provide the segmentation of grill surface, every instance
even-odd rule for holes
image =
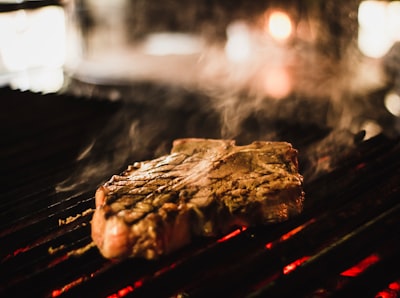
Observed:
[[[130,162],[153,157],[168,149],[172,140],[181,137],[219,137],[218,117],[210,111],[201,110],[195,100],[185,107],[164,103],[156,108],[148,103],[117,103],[53,94],[43,95],[2,88],[0,92],[3,106],[1,117],[1,174],[2,186],[0,196],[0,295],[6,297],[25,295],[43,297],[67,296],[78,297],[203,297],[222,292],[228,297],[329,297],[382,297],[398,297],[400,284],[400,244],[398,233],[400,226],[400,143],[398,139],[379,135],[334,155],[323,157],[337,160],[335,167],[305,180],[306,206],[302,215],[287,222],[257,228],[239,229],[220,239],[201,239],[174,254],[153,262],[137,259],[115,262],[103,259],[95,247],[91,245],[89,224],[94,208],[93,194],[98,184],[123,169]],[[307,123],[299,126],[295,123],[274,131],[274,138],[292,142],[300,151],[300,160],[305,172],[316,165],[303,152],[310,153],[313,144],[327,135],[330,129]],[[255,125],[249,118],[241,138],[243,142],[255,137],[253,131],[262,130],[262,124]],[[134,149],[127,157],[112,163],[114,152],[122,152],[133,145]],[[122,142],[118,135],[128,136],[134,130],[145,131],[131,142]],[[126,129],[123,121],[115,126],[115,119],[126,118],[130,126]]]

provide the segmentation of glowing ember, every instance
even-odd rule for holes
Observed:
[[[399,291],[400,293],[400,281],[396,281],[396,282],[391,283],[388,288],[395,291]]]
[[[390,283],[388,287],[385,289],[381,291],[376,294],[375,298],[398,298],[400,295],[400,281],[397,281]]]
[[[59,289],[53,290],[51,296],[52,297],[57,297],[61,295],[73,287],[79,284],[80,284],[86,280],[87,280],[87,277],[81,277],[77,279]]]
[[[63,262],[69,258],[69,256],[70,255],[66,254],[64,255],[63,255],[55,259],[50,263],[49,262],[48,268],[53,267]]]
[[[364,259],[354,266],[345,271],[340,274],[343,276],[351,277],[355,277],[357,276],[363,272],[370,266],[376,263],[380,260],[380,257],[376,254],[372,254]]]
[[[278,243],[285,241],[298,233],[306,227],[316,221],[315,220],[314,218],[310,220],[302,225],[299,226],[291,230],[285,234],[280,237],[280,239],[272,242],[267,243],[265,246],[268,249],[270,249]]]
[[[132,286],[128,286],[118,291],[119,296],[121,297],[125,296],[129,293],[133,291],[133,287]]]
[[[288,274],[293,271],[298,267],[308,260],[311,257],[307,256],[303,256],[303,257],[298,259],[291,263],[287,265],[283,268],[283,272],[284,274]]]
[[[142,286],[143,284],[143,280],[139,280],[134,283],[134,288],[138,288]]]
[[[375,297],[376,298],[398,298],[398,295],[395,293],[394,293],[387,291],[382,291],[378,293]]]
[[[21,253],[28,251],[31,247],[27,246],[28,247],[19,248],[14,251],[12,255],[14,256],[12,257],[14,257]]]
[[[154,273],[154,276],[158,276],[163,274],[168,271],[171,270],[176,267],[176,263],[174,263],[170,264],[171,265],[165,267],[158,271]]]
[[[271,242],[268,243],[264,246],[268,249],[272,249],[273,245],[273,243]]]
[[[107,298],[117,298],[124,297],[143,285],[143,280],[139,280],[135,282],[134,283],[133,285],[129,285],[121,289],[117,292],[107,296]]]
[[[247,229],[247,227],[243,226],[242,227],[237,229],[230,233],[217,240],[218,243],[222,242],[227,241],[227,240],[236,236]]]

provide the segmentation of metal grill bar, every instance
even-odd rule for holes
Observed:
[[[137,297],[157,295],[168,297],[202,297],[222,291],[229,297],[259,296],[280,297],[294,293],[298,296],[311,297],[322,289],[326,296],[346,297],[355,292],[372,295],[400,277],[398,271],[400,245],[396,232],[400,226],[400,207],[398,203],[400,192],[400,143],[398,139],[389,139],[381,135],[361,144],[354,150],[339,158],[341,167],[312,181],[306,181],[305,189],[307,194],[306,208],[299,217],[284,223],[235,231],[230,237],[218,239],[200,239],[180,251],[154,262],[132,259],[117,263],[102,258],[96,248],[91,245],[90,230],[94,189],[56,193],[54,186],[75,171],[78,165],[74,159],[86,139],[101,130],[105,118],[109,118],[120,107],[108,103],[94,102],[68,97],[20,93],[6,89],[0,91],[11,99],[9,106],[17,112],[21,98],[31,100],[31,109],[22,111],[19,119],[10,114],[0,116],[3,132],[14,132],[3,140],[8,145],[0,147],[3,167],[2,176],[6,186],[0,193],[0,282],[0,295],[15,296],[27,294],[42,297],[62,296],[79,297],[84,296],[99,297],[116,296]],[[371,254],[378,260],[358,276],[346,277],[341,274]],[[47,120],[35,125],[32,111]],[[91,123],[85,135],[80,132],[89,119]],[[20,139],[29,141],[27,145],[20,147]]]

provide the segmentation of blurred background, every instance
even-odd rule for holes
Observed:
[[[392,136],[400,133],[400,1],[351,0],[347,1],[291,0],[279,1],[275,0],[253,1],[199,0],[184,3],[170,0],[157,3],[141,0],[60,0],[0,1],[0,84],[15,89],[46,93],[66,94],[113,101],[144,103],[154,108],[171,107],[201,111],[208,115],[217,113],[221,127],[214,132],[215,137],[237,139],[248,142],[254,139],[281,139],[280,131],[285,125],[297,123],[309,130],[311,126],[333,131],[326,139],[329,144],[321,144],[322,148],[348,146],[353,143],[354,136],[366,140],[381,133]],[[126,130],[136,126],[129,107],[125,107],[114,123],[122,122],[118,133],[111,133],[114,140],[118,134],[122,139],[133,132]],[[157,126],[156,132],[162,128],[153,118],[148,127]],[[168,144],[161,149],[150,150],[160,153],[168,152]],[[283,134],[290,141],[290,130],[296,131],[295,126]],[[144,140],[155,134],[154,129],[150,129]],[[303,134],[292,132],[297,138]]]
[[[327,93],[338,87],[360,92],[386,84],[387,77],[382,68],[384,59],[394,44],[400,40],[400,1],[373,1],[369,0],[333,1],[302,0],[270,1],[249,1],[200,0],[188,3],[168,0],[158,3],[140,0],[129,1],[125,0],[111,1],[104,0],[14,1],[0,1],[0,79],[2,84],[10,84],[15,88],[51,92],[58,91],[71,83],[71,78],[81,81],[99,84],[124,84],[140,80],[154,80],[171,84],[182,84],[191,88],[249,88],[255,92],[275,98],[282,98],[294,92],[308,94]]]

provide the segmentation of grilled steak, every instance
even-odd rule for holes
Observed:
[[[105,258],[141,257],[153,259],[178,249],[189,243],[193,237],[206,236],[218,236],[228,232],[236,226],[251,226],[282,221],[301,212],[304,198],[302,186],[302,177],[298,172],[297,151],[287,142],[257,142],[244,146],[236,146],[234,141],[228,140],[193,139],[181,139],[174,141],[171,153],[153,160],[134,163],[119,175],[115,175],[95,192],[96,209],[92,221],[92,238]]]

